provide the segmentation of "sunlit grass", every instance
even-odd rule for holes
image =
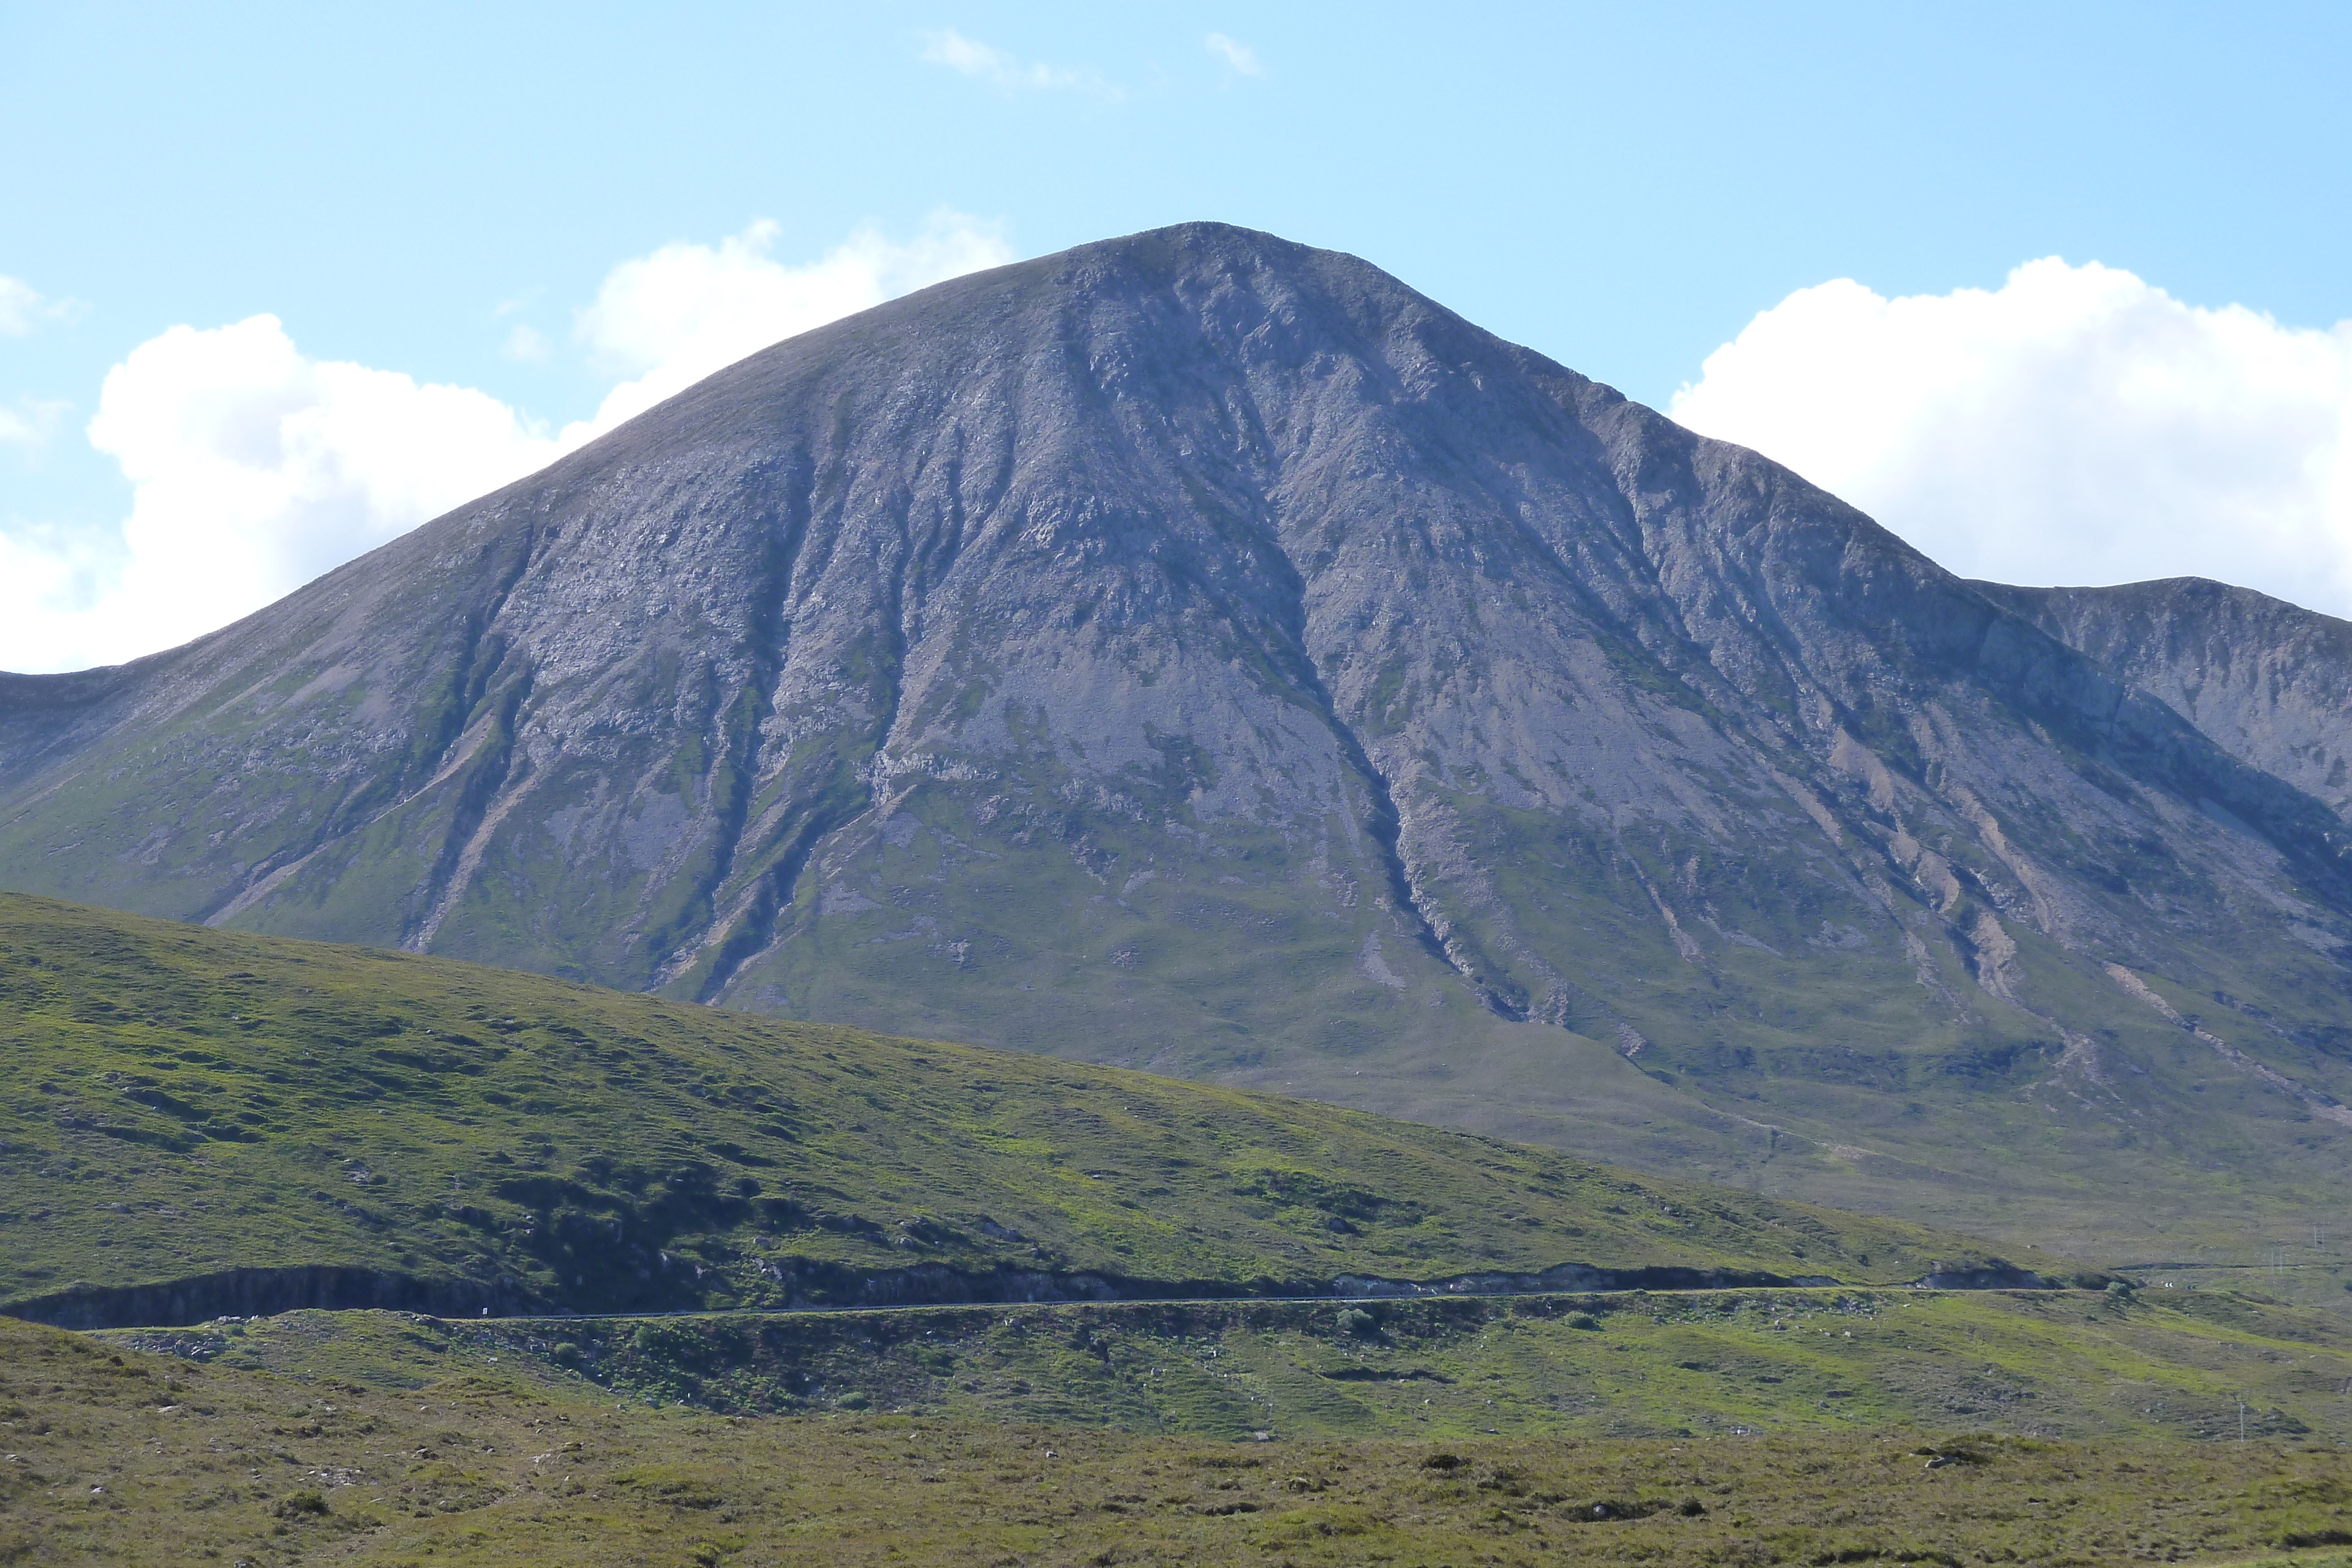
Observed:
[[[252,1266],[336,1265],[468,1284],[511,1304],[605,1311],[783,1304],[822,1298],[791,1265],[1097,1272],[1146,1281],[1322,1281],[1341,1274],[1423,1280],[1486,1270],[1667,1266],[1862,1281],[1904,1281],[1981,1244],[1898,1222],[1844,1215],[1336,1108],[1041,1058],[779,1021],[402,954],[239,935],[0,894],[0,1303]]]
[[[2340,1448],[2293,1442],[2058,1441],[1929,1428],[1631,1439],[1496,1437],[1246,1441],[860,1414],[732,1418],[535,1388],[489,1366],[400,1392],[148,1357],[56,1331],[0,1323],[0,1561],[33,1563],[345,1561],[509,1564],[1215,1563],[2073,1563],[2234,1559],[2345,1541],[2352,1462]]]

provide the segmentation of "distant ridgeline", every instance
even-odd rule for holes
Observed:
[[[1561,1155],[1326,1106],[1011,1053],[773,1020],[439,959],[226,932],[0,894],[0,1049],[7,1064],[0,1134],[0,1311],[73,1326],[184,1322],[309,1307],[386,1307],[446,1315],[1150,1298],[1912,1281],[1937,1272],[1995,1270],[1970,1283],[2023,1283],[2074,1273],[2041,1254],[1990,1260],[1967,1239],[1692,1183],[1645,1177]]]
[[[753,354],[535,476],[456,510],[215,634],[120,669],[0,680],[0,887],[238,929],[374,944],[800,1019],[991,1044],[1298,1094],[1679,1174],[2112,1256],[2251,1255],[2352,1191],[2350,627],[2211,583],[2038,591],[1963,582],[1803,478],[1485,332],[1361,260],[1220,225],[1186,225],[956,279]],[[1203,1233],[1087,1256],[1107,1276],[1160,1278],[1202,1248],[1277,1279],[1328,1279],[1349,1245]],[[602,1203],[696,1205],[653,1153],[541,1203],[467,1186],[436,1200],[588,1216]],[[461,1014],[367,1071],[417,1086],[516,1041]],[[1496,1216],[1419,1260],[1469,1271],[1523,1252]],[[1409,1192],[1366,1171],[1370,1237],[1402,1235]],[[316,1219],[378,1201],[350,1176],[321,1171]],[[959,1257],[1029,1258],[979,1231]]]

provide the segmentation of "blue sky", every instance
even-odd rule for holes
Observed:
[[[781,265],[816,261],[863,226],[903,242],[951,211],[1019,256],[1195,216],[1220,218],[1361,254],[1483,324],[1663,407],[1756,318],[1805,288],[1850,277],[1881,298],[2002,289],[2013,267],[2043,256],[2123,269],[2179,308],[2243,306],[2285,328],[2327,329],[2352,316],[2351,7],[2306,5],[1299,5],[1225,10],[1156,5],[134,6],[83,4],[0,4],[0,277],[17,280],[20,331],[0,336],[0,399],[26,433],[0,453],[0,530],[50,545],[121,528],[134,496],[124,465],[84,438],[109,370],[174,326],[216,329],[268,313],[303,355],[479,391],[546,429],[591,416],[616,377],[580,323],[617,266],[677,242],[711,246],[765,220],[764,254]],[[30,664],[0,637],[0,665]]]

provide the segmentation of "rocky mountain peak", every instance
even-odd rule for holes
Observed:
[[[2146,1064],[2200,1028],[2235,1053],[2215,1067],[2326,1123],[2346,1073],[2331,1030],[2352,928],[2337,800],[2158,694],[2051,604],[1957,580],[1854,510],[1755,454],[1707,439],[1455,316],[1364,262],[1221,225],[1181,225],[944,283],[751,355],[538,475],[449,514],[219,633],[121,670],[0,685],[0,883],[230,926],[405,946],[735,1006],[1268,1084],[1729,1176],[1771,1163],[1792,1127],[1820,1150],[1895,1146],[1867,1181],[2018,1197],[2011,1160],[1934,1106],[2032,1103],[2075,1129],[2034,1158],[2045,1198],[2112,1158],[2111,1119],[2186,1113],[2188,1089]],[[2225,994],[2256,1009],[2226,1030],[2184,1022],[2186,994]],[[2289,1158],[2340,1176],[2343,1150],[2325,1141]]]

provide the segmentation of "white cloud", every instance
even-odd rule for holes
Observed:
[[[1229,68],[1240,74],[1255,77],[1264,75],[1264,67],[1252,48],[1222,33],[1213,32],[1206,37],[1205,44],[1209,52],[1223,58]]]
[[[1113,102],[1123,99],[1125,90],[1089,68],[1055,67],[1041,62],[1024,62],[1009,53],[949,29],[924,32],[920,58],[927,63],[940,65],[1006,91],[1033,90],[1071,91]]]
[[[23,336],[31,332],[39,313],[41,297],[29,286],[16,278],[0,274],[0,335]]]
[[[1754,447],[1853,502],[1948,568],[1969,576],[2033,584],[2097,584],[2195,574],[2249,586],[2337,615],[2352,614],[2352,321],[2327,330],[2290,328],[2247,308],[2191,308],[2125,270],[2047,258],[2017,267],[2000,289],[1886,298],[1847,278],[1792,293],[1706,360],[1701,379],[1675,395],[1670,412],[1687,427]]]
[[[117,662],[175,644],[257,609],[347,559],[539,466],[748,352],[922,285],[1011,258],[1002,236],[975,220],[942,214],[908,244],[863,230],[820,260],[795,268],[769,258],[776,229],[761,223],[715,247],[676,244],[615,267],[580,319],[580,336],[609,376],[626,376],[593,416],[551,434],[501,401],[473,388],[418,383],[403,373],[305,357],[274,316],[208,330],[179,326],[136,348],[107,375],[88,439],[117,462],[133,489],[131,514],[117,529],[96,533],[13,522],[0,528],[0,669],[42,672]],[[0,410],[0,440],[18,416]]]
[[[630,378],[610,391],[592,421],[566,430],[567,440],[610,428],[756,350],[931,283],[1012,260],[1011,250],[995,226],[943,211],[911,242],[898,245],[873,229],[864,229],[818,261],[796,267],[781,264],[768,255],[780,230],[774,223],[760,222],[716,246],[677,243],[615,267],[606,277],[594,302],[580,313],[577,333],[600,368]]]
[[[19,398],[14,406],[0,406],[0,446],[15,445],[28,453],[37,452],[51,440],[71,405],[60,400],[40,400],[27,396]]]
[[[551,459],[557,447],[498,400],[473,389],[418,383],[404,374],[302,356],[276,318],[265,315],[210,331],[178,326],[140,346],[107,375],[87,434],[94,446],[117,461],[133,490],[131,513],[113,539],[30,534],[0,542],[0,669],[57,669],[119,660],[175,643],[247,613],[346,559]]]
[[[503,357],[520,362],[543,362],[551,356],[552,347],[543,333],[528,324],[518,323],[511,329],[501,349]]]
[[[76,313],[76,302],[68,299],[49,300],[20,279],[0,274],[0,336],[27,336],[45,321],[64,319]]]

